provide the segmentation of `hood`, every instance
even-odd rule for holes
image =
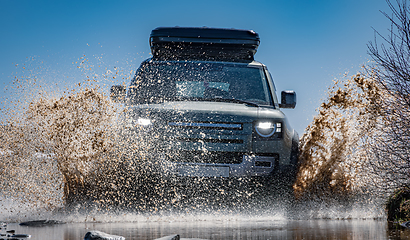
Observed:
[[[239,123],[252,122],[257,119],[271,119],[284,120],[285,116],[280,110],[266,107],[258,107],[244,104],[236,103],[201,101],[180,101],[176,102],[167,102],[159,104],[145,104],[128,106],[128,112],[133,118],[141,117],[152,118],[170,121],[203,122],[237,122]]]

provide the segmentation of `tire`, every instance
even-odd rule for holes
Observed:
[[[292,145],[290,157],[290,164],[289,168],[287,172],[287,176],[289,184],[292,185],[295,183],[298,171],[299,163],[299,146],[298,142],[294,140],[293,142],[292,140]]]

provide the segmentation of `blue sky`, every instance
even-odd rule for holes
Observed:
[[[368,64],[367,43],[373,40],[374,34],[372,27],[383,33],[387,33],[389,23],[379,10],[390,12],[385,0],[316,0],[226,1],[220,0],[192,1],[154,1],[34,1],[0,0],[0,28],[2,33],[0,39],[0,88],[6,88],[16,78],[35,78],[40,80],[44,86],[67,86],[80,82],[88,76],[94,76],[104,88],[108,89],[111,84],[129,82],[129,78],[135,71],[143,60],[150,57],[148,39],[151,30],[159,26],[212,27],[251,29],[260,34],[261,42],[255,59],[267,65],[274,79],[278,91],[292,89],[297,92],[298,102],[295,110],[283,110],[289,117],[291,125],[301,134],[314,117],[315,111],[325,97],[327,88],[332,84],[332,80],[342,78],[345,73],[352,75],[358,72],[363,64]],[[0,92],[3,98],[10,98],[10,90]],[[82,57],[87,59],[84,65],[80,65]]]

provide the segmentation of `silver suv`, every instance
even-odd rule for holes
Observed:
[[[281,179],[291,183],[295,177],[298,160],[298,134],[289,124],[281,108],[294,108],[296,104],[296,94],[292,91],[282,91],[280,104],[278,100],[273,80],[265,65],[252,59],[259,44],[259,36],[252,31],[229,29],[197,28],[177,28],[156,28],[151,34],[150,40],[153,57],[142,63],[130,85],[128,91],[122,86],[112,86],[111,91],[112,100],[127,104],[124,127],[130,131],[128,137],[135,137],[146,152],[144,161],[150,164],[152,173],[174,178],[214,178],[237,179],[257,177]]]

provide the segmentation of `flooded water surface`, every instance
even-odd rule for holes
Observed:
[[[201,221],[177,219],[160,219],[157,221],[139,222],[107,223],[70,223],[44,227],[28,227],[20,226],[16,223],[8,225],[8,229],[14,229],[19,233],[31,234],[33,240],[39,239],[48,240],[74,240],[83,239],[86,233],[92,230],[96,230],[115,235],[119,235],[131,240],[143,239],[150,240],[177,234],[182,238],[193,239],[353,239],[410,239],[410,231],[390,228],[385,220],[337,220],[321,219],[299,220],[276,220],[263,218],[259,219],[255,218],[251,219],[236,219],[222,220],[211,216],[206,220]]]

